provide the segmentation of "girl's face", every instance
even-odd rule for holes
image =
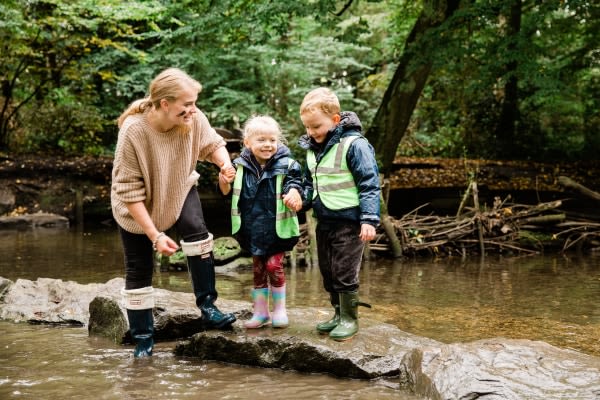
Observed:
[[[277,152],[279,138],[278,133],[262,132],[260,133],[255,133],[244,140],[244,144],[252,153],[258,162],[263,165]]]
[[[327,136],[328,131],[335,127],[340,121],[340,115],[336,114],[332,116],[326,114],[319,110],[306,112],[301,115],[301,119],[306,129],[306,133],[318,143],[323,143]]]
[[[172,128],[178,125],[191,125],[193,119],[193,115],[197,112],[196,104],[198,94],[195,90],[186,90],[174,101],[170,102],[164,100],[160,103],[164,111],[164,126],[169,126]]]

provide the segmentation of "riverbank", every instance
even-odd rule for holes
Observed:
[[[566,176],[593,190],[600,189],[600,163],[594,162],[562,163],[548,164],[531,162],[419,158],[398,158],[395,163],[388,182],[388,200],[390,216],[399,217],[417,207],[425,205],[421,212],[441,215],[454,214],[468,185],[470,176],[476,176],[481,204],[491,206],[495,197],[505,198],[510,195],[514,202],[528,204],[564,199],[568,208],[584,213],[595,211],[598,205],[562,187],[557,180],[561,176]],[[37,155],[9,156],[0,156],[0,215],[17,215],[42,211],[62,215],[74,223],[81,219],[98,222],[111,220],[110,205],[110,185],[112,165],[112,157],[46,157]],[[215,188],[216,170],[211,164],[199,164],[198,169],[201,174],[199,185],[205,208],[219,207],[223,203]]]

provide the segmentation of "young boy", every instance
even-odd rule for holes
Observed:
[[[359,274],[365,242],[374,239],[380,219],[380,189],[378,169],[372,146],[361,134],[361,123],[354,112],[342,112],[337,96],[327,88],[317,88],[307,94],[300,107],[300,116],[307,133],[301,137],[299,143],[307,152],[306,198],[308,203],[305,208],[312,206],[317,222],[316,233],[319,263],[325,290],[329,293],[335,313],[331,319],[317,324],[316,328],[319,333],[328,333],[332,339],[340,341],[351,339],[358,331],[358,305],[368,306],[358,300]]]

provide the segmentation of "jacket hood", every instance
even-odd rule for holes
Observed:
[[[350,131],[355,131],[362,132],[362,124],[356,113],[349,111],[344,111],[340,113],[340,122],[328,132],[326,140],[320,144],[316,143],[311,137],[306,134],[303,135],[299,138],[298,143],[300,147],[306,150],[311,149],[318,151],[319,149],[323,149],[335,136],[340,137],[344,136],[344,133]]]
[[[327,137],[324,142],[319,144],[306,134],[302,135],[298,140],[298,144],[305,150],[311,149],[316,152],[318,152],[326,147],[330,143],[332,138],[340,138],[344,136],[344,133],[352,131],[362,133],[362,124],[355,112],[349,111],[342,111],[340,114],[340,122],[327,133]]]

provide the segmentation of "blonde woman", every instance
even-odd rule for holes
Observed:
[[[125,287],[122,292],[130,326],[130,333],[136,345],[134,357],[152,356],[154,330],[152,310],[154,304],[152,282],[154,264],[153,251],[170,257],[180,246],[164,232],[174,227],[182,239],[180,243],[186,257],[197,305],[208,328],[227,329],[237,319],[231,314],[224,314],[213,304],[217,298],[212,250],[213,238],[206,226],[196,185],[199,175],[195,170],[197,161],[210,161],[220,168],[219,180],[232,181],[235,173],[223,140],[210,125],[206,117],[195,105],[202,85],[179,68],[170,68],[158,74],[149,85],[148,97],[134,101],[118,119],[119,132],[112,173],[111,200],[113,215],[118,225],[125,256]]]

